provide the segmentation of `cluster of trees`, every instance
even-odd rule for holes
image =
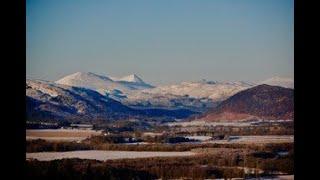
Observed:
[[[113,144],[128,143],[139,142],[143,141],[141,139],[137,139],[130,135],[120,135],[110,134],[112,135],[100,136],[94,136],[84,141],[86,142],[94,144],[99,144],[108,143]]]
[[[171,132],[178,135],[184,135],[182,136],[191,135],[197,135],[212,136],[218,134],[224,134],[232,136],[251,135],[293,135],[294,133],[294,127],[292,122],[288,122],[290,123],[269,124],[265,125],[249,126],[240,127],[224,126],[217,126],[209,127],[211,126],[201,127],[179,127],[181,126],[171,127],[171,128],[167,130],[167,132]]]
[[[156,143],[152,144],[135,144],[137,145],[121,144],[110,143],[100,142],[97,138],[93,141],[87,141],[79,143],[73,142],[63,142],[61,141],[53,142],[42,140],[33,140],[27,141],[26,146],[27,152],[32,152],[55,151],[63,151],[86,150],[111,150],[134,151],[189,151],[196,148],[222,148],[220,147],[227,148],[244,148],[251,145],[239,144],[185,144],[187,143],[171,144]]]
[[[28,119],[26,122],[26,129],[57,129],[63,127],[69,127],[71,123],[67,121],[63,121],[49,120],[50,121],[45,120],[33,119]]]
[[[188,143],[170,144],[157,143],[151,144],[139,144],[133,145],[123,144],[107,143],[99,141],[99,139],[95,139],[94,141],[88,140],[84,142],[79,143],[73,142],[53,142],[42,140],[30,140],[26,142],[26,148],[27,152],[32,152],[55,151],[62,151],[85,150],[112,150],[135,151],[189,151],[193,149],[200,148],[219,148],[242,149],[247,149],[256,151],[267,152],[271,152],[275,153],[281,151],[293,151],[293,143],[272,143],[263,145],[247,144],[210,144],[212,143],[204,144],[186,144]]]
[[[34,160],[27,161],[27,172],[28,178],[43,178],[54,177],[57,179],[155,179],[160,178],[164,179],[185,178],[197,179],[214,178],[225,178],[246,177],[251,175],[249,174],[245,174],[244,167],[247,167],[264,171],[264,174],[271,174],[277,172],[281,172],[291,174],[293,173],[293,153],[285,157],[256,157],[253,153],[244,151],[224,150],[219,153],[205,154],[187,157],[161,157],[138,159],[126,159],[102,161],[74,159],[69,159],[57,160],[46,162],[42,162]]]
[[[190,142],[194,142],[199,141],[179,136],[166,134],[154,136],[144,136],[140,133],[137,132],[133,133],[125,132],[121,132],[123,133],[105,135],[95,136],[92,137],[86,140],[86,142],[90,142],[96,144],[111,143],[115,144],[126,143],[142,142],[153,143],[177,143]]]
[[[139,179],[143,180],[160,178],[164,179],[183,178],[197,179],[214,178],[222,178],[243,177],[244,175],[243,170],[231,167],[229,168],[222,168],[210,166],[201,166],[190,164],[182,164],[172,161],[165,162],[169,159],[164,159],[160,161],[151,159],[146,160],[147,164],[145,165],[142,161],[128,162],[102,162],[89,160],[71,159],[66,159],[62,160],[58,160],[45,162],[37,161],[26,161],[26,175],[28,179],[79,179],[83,180],[100,179]]]
[[[39,139],[37,140],[26,141],[26,152],[39,152],[60,151],[65,151],[84,150],[90,150],[94,148],[88,144],[83,143],[69,142],[51,142]]]
[[[62,160],[57,160],[45,162],[35,161],[26,161],[26,179],[52,179],[59,180],[63,179],[68,180],[85,180],[112,179],[117,180],[128,179],[142,179],[140,180],[149,179],[154,179],[157,177],[145,171],[139,170],[135,170],[127,168],[122,168],[118,167],[116,168],[100,162],[88,160],[72,159],[66,159]]]

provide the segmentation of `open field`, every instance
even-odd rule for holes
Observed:
[[[293,143],[294,141],[294,136],[290,135],[287,135],[283,136],[230,136],[229,140],[211,140],[206,142],[211,143],[231,144],[233,143],[242,144],[257,144],[276,143]]]
[[[86,159],[99,160],[103,161],[113,159],[131,159],[138,158],[159,157],[167,157],[188,156],[194,155],[197,153],[191,152],[158,152],[136,151],[104,151],[94,150],[91,150],[87,151],[80,151],[58,152],[48,152],[30,153],[26,153],[26,158],[29,159],[36,159],[42,161],[47,161],[59,159],[70,158],[75,158]]]
[[[246,121],[229,121],[213,122],[209,122],[201,120],[197,120],[199,121],[191,121],[173,122],[167,123],[167,125],[171,127],[174,126],[189,127],[196,126],[205,127],[212,126],[210,127],[221,126],[228,126],[241,127],[250,126],[254,126],[258,125],[262,123],[270,123],[268,124],[277,123],[291,123],[294,121],[290,120],[264,120]]]
[[[32,130],[28,129],[27,131],[26,129],[26,138],[27,140],[38,139],[42,139],[50,141],[76,141],[83,140],[91,136],[96,135],[100,135],[101,133],[101,131],[90,130],[70,129],[36,129]]]
[[[30,159],[26,161],[31,177],[43,177],[43,180],[54,175],[58,179],[62,179],[66,174],[74,178],[72,179],[81,179],[81,177],[89,175],[93,172],[95,177],[104,177],[100,179],[222,179],[240,178],[251,179],[257,178],[264,179],[292,179],[293,175],[293,155],[279,158],[271,156],[260,157],[258,152],[247,152],[242,150],[230,149],[216,149],[216,152],[208,153],[203,153],[199,152],[197,155],[193,155],[176,157],[153,157],[145,158],[109,159],[105,161],[99,161],[92,159],[86,159],[70,158],[51,161],[39,161]],[[125,152],[127,154],[132,152]],[[117,178],[110,178],[112,176]],[[138,176],[140,178],[133,178]]]
[[[215,139],[211,136],[200,136],[194,135],[196,136],[184,136],[184,138],[187,138],[191,140],[196,140],[196,142],[192,141],[188,142],[183,142],[186,143],[192,143],[190,144],[199,143],[205,143],[224,144],[259,144],[278,143],[293,143],[294,141],[294,136],[292,135],[261,135],[235,136],[231,136],[227,137],[224,139]]]
[[[262,177],[259,179],[264,180],[294,180],[294,175],[277,175],[279,176],[269,177]],[[246,179],[249,180],[256,180],[256,178],[249,178],[251,179]]]

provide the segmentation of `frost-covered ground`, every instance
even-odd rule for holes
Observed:
[[[219,143],[223,144],[234,143],[240,143],[249,144],[254,143],[254,144],[273,143],[289,143],[294,142],[294,136],[292,135],[270,135],[266,136],[230,136],[229,140],[211,140],[207,142],[212,143]]]
[[[262,180],[294,180],[294,175],[278,175],[280,176],[269,177],[265,177],[253,178],[247,179],[250,180],[259,180],[257,179]]]
[[[294,136],[292,135],[268,135],[266,136],[230,136],[229,139],[223,140],[211,140],[211,136],[186,136],[186,138],[198,140],[204,143],[219,143],[223,144],[236,143],[260,143],[276,143],[293,142],[294,140]]]
[[[150,137],[160,136],[164,134],[162,133],[148,132],[147,132],[145,132],[144,131],[143,136],[152,136]]]
[[[101,131],[90,130],[74,129],[31,129],[33,130],[28,129],[27,131],[26,129],[26,139],[29,140],[38,139],[42,139],[50,141],[80,141],[85,139],[91,136],[96,135],[100,135],[101,133]]]
[[[181,122],[177,122],[167,123],[168,126],[180,126],[184,127],[193,126],[249,126],[253,123],[249,122],[208,122],[200,120],[198,121]]]
[[[213,137],[207,136],[186,136],[185,138],[196,140],[202,141],[206,141],[211,139]]]
[[[168,126],[180,126],[184,127],[193,126],[213,126],[211,127],[218,126],[230,126],[241,127],[248,126],[257,125],[260,123],[276,123],[276,122],[280,123],[289,122],[294,122],[291,120],[265,120],[247,121],[236,121],[232,122],[228,121],[222,122],[209,122],[201,120],[194,120],[196,121],[180,122],[175,122],[167,123]]]
[[[128,159],[137,158],[158,157],[165,157],[186,156],[191,156],[197,154],[193,152],[158,152],[136,151],[108,151],[94,150],[90,150],[88,151],[80,151],[58,152],[46,152],[30,153],[26,153],[26,158],[29,159],[36,159],[42,161],[47,161],[59,159],[70,158],[91,159],[105,161],[103,160],[116,159],[125,159],[130,158]]]
[[[145,144],[151,144],[148,142],[134,142],[130,143],[123,143],[121,144],[132,145],[137,145],[142,144],[140,145]]]

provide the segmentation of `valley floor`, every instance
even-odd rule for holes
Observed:
[[[192,179],[217,179],[226,178],[253,179],[257,176],[261,179],[270,179],[288,180],[293,179],[293,160],[294,152],[293,147],[294,139],[292,122],[267,122],[209,123],[198,123],[180,122],[146,128],[142,128],[135,122],[119,121],[97,129],[101,130],[83,129],[73,129],[66,127],[59,129],[26,129],[27,146],[26,159],[30,179],[37,177],[47,178],[54,175],[58,179],[64,179],[66,175],[79,180],[84,176],[100,177],[104,179]]]
[[[27,129],[26,132],[26,140],[43,139],[43,140],[54,141],[80,141],[85,139],[91,136],[98,135],[102,134],[101,133],[101,131],[97,131],[89,129]]]
[[[160,152],[152,151],[154,152],[142,151],[108,151],[94,150],[90,150],[88,151],[79,151],[57,152],[46,152],[30,153],[26,153],[26,158],[29,159],[36,159],[42,161],[47,161],[66,158],[74,158],[87,159],[98,160],[103,161],[113,159],[131,159],[138,158],[159,157],[170,157],[187,156],[191,156],[196,154],[197,153],[187,151],[185,152]]]

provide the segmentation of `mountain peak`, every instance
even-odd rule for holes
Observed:
[[[139,77],[135,74],[130,74],[130,75],[123,77],[118,80],[123,81],[138,83],[144,83],[144,81]]]
[[[152,86],[143,82],[138,76],[134,74],[124,77],[120,79],[110,77],[96,74],[91,72],[77,72],[70,75],[64,77],[56,81],[55,82],[55,83],[65,85],[78,87],[89,88],[87,89],[98,90],[103,94],[107,91],[111,91],[115,89],[119,90],[123,92],[131,90],[150,88],[154,86]]]

